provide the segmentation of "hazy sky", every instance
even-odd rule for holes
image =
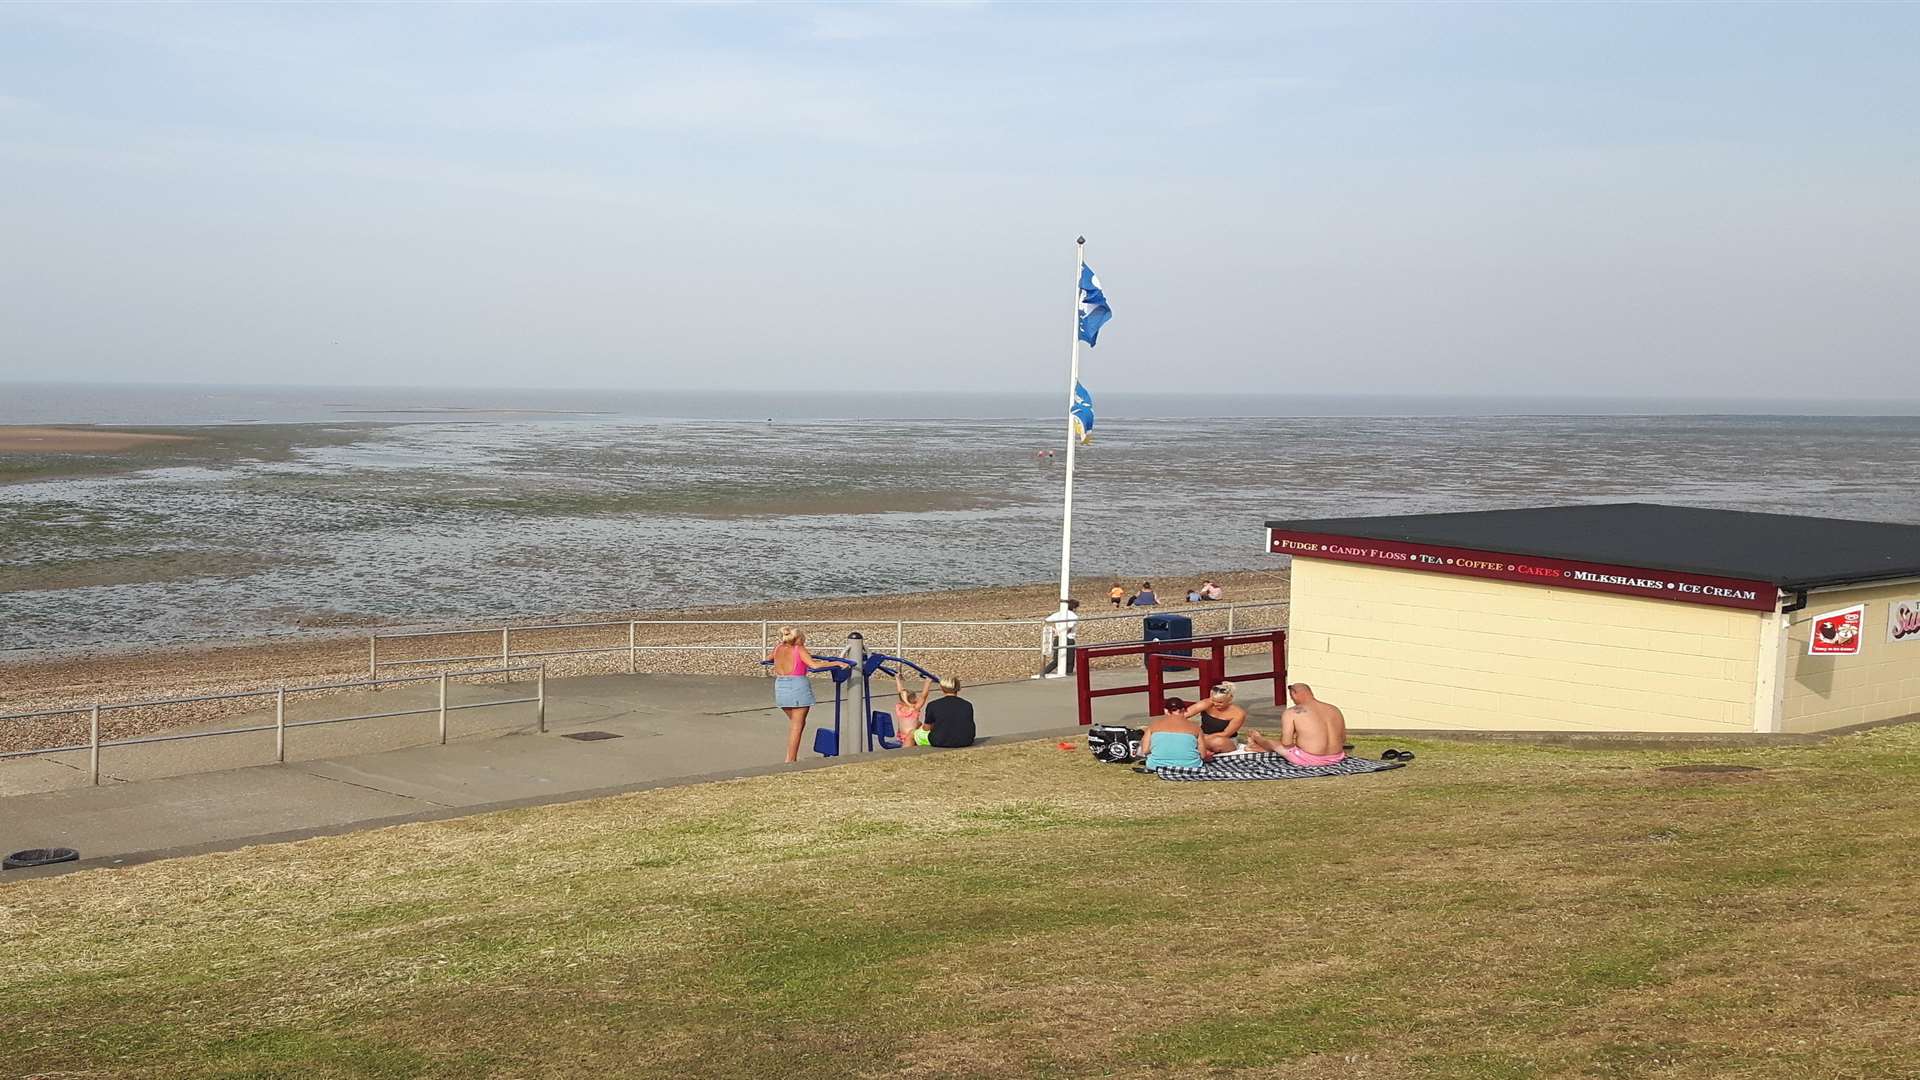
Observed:
[[[1049,388],[1063,383],[1073,297],[1073,236],[1082,232],[1117,313],[1084,368],[1093,390],[1920,396],[1920,5],[926,6],[141,6],[0,5],[0,378],[559,386]]]

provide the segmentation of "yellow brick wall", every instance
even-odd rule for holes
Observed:
[[[1793,613],[1788,635],[1788,669],[1783,706],[1783,731],[1812,732],[1920,713],[1920,640],[1909,639],[1894,644],[1887,640],[1888,607],[1891,602],[1920,598],[1920,582],[1813,593],[1805,610]],[[1863,648],[1859,656],[1806,656],[1813,617],[1863,602],[1867,605],[1862,627]]]
[[[1288,673],[1343,709],[1352,727],[1508,730],[1745,732],[1752,731],[1763,615],[1754,612],[1294,557]]]

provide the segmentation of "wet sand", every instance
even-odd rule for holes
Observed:
[[[198,436],[83,427],[44,427],[8,425],[0,427],[0,454],[52,453],[101,454],[121,453],[132,449],[161,444],[199,441]]]
[[[237,691],[367,678],[367,637],[362,634],[134,651],[91,650],[0,657],[0,713]],[[817,599],[745,606],[591,612],[520,621],[516,624],[661,619],[760,620],[837,620],[841,625],[807,627],[815,647],[826,654],[838,646],[851,626],[886,635],[875,646],[891,650],[891,624],[896,620],[1029,620],[1042,618],[1055,607],[1057,585],[1039,583],[1007,587]],[[940,636],[965,633],[967,642],[1022,647],[1018,652],[930,653],[933,668],[975,682],[1023,677],[1037,671],[1041,660],[1037,629],[1019,622],[1005,628],[909,629],[909,656],[914,642],[959,644],[961,639]],[[625,625],[613,629],[527,632],[513,635],[514,653],[608,646],[616,651],[598,656],[546,658],[551,677],[626,670]],[[115,712],[103,721],[103,738],[125,737],[219,718],[257,707],[257,701],[199,703]],[[1285,600],[1288,574],[1278,571],[1155,575],[1163,600],[1171,600],[1207,576],[1221,583],[1230,602]],[[641,652],[639,670],[667,674],[751,673],[757,670],[757,654],[745,652]],[[11,721],[0,727],[0,751],[84,739],[84,717],[70,720]],[[486,654],[498,648],[497,621],[494,634],[444,637],[383,644],[382,658]],[[642,627],[639,644],[758,641],[759,627]],[[1139,638],[1139,611],[1127,609],[1128,618],[1083,624],[1082,643]],[[1116,614],[1104,599],[1110,579],[1076,581],[1083,617]],[[1155,610],[1196,613],[1201,632],[1221,620],[1222,605],[1172,603]],[[430,671],[431,667],[386,669],[386,675]],[[1272,623],[1284,621],[1284,609],[1269,609]]]
[[[222,466],[237,461],[288,461],[304,448],[353,444],[388,425],[356,421],[336,424],[227,424],[190,427],[112,427],[85,425],[0,425],[0,484],[114,475],[181,465]]]

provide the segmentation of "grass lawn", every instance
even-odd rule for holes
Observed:
[[[0,885],[0,1075],[86,1077],[1057,1076],[1492,1077],[1915,1077],[1920,1058],[1920,725],[1805,747],[1714,751],[1603,751],[1428,743],[1410,768],[1370,777],[1238,784],[1165,784],[1042,742],[701,786]],[[1758,766],[1759,772],[1685,775],[1660,766],[1705,761]]]

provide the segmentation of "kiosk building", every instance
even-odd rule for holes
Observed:
[[[1293,676],[1343,707],[1354,727],[1532,731],[1817,732],[1920,715],[1920,526],[1647,504],[1606,504],[1456,513],[1267,522],[1268,551],[1293,557],[1289,663]]]

